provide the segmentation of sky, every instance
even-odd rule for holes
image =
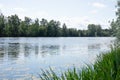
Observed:
[[[64,23],[66,23],[67,27],[72,28],[83,29],[87,29],[87,25],[90,24],[99,24],[103,27],[101,28],[107,28],[111,27],[109,25],[111,24],[108,22],[113,20],[111,19],[115,19],[115,12],[116,10],[115,5],[117,4],[117,0],[0,0],[0,11],[6,16],[8,16],[16,14],[18,15],[20,19],[24,19],[25,16],[32,18],[34,21],[37,18],[41,20],[43,18],[47,19],[48,21],[52,19],[56,20],[61,22],[61,26]]]

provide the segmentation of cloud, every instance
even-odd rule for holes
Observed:
[[[117,12],[119,10],[116,8],[112,10],[115,12]]]
[[[87,16],[83,16],[79,17],[61,17],[53,20],[58,20],[62,23],[60,24],[66,23],[67,27],[70,28],[84,29],[87,29],[88,24],[99,24],[103,27],[101,28],[108,28],[109,24],[106,22],[105,24],[105,21],[98,21],[95,19],[91,19],[91,17]]]
[[[54,16],[50,15],[47,11],[36,11],[35,13],[33,9],[33,11],[29,9],[17,8],[5,8],[6,10],[5,11],[7,16],[13,14],[17,14],[18,15],[20,19],[24,20],[25,15],[26,16],[32,18],[33,21],[35,18],[39,18],[41,20],[43,18],[47,19],[49,21],[53,19],[53,20],[60,21],[62,26],[63,23],[66,23],[67,27],[70,28],[85,29],[87,29],[87,25],[90,24],[94,23],[92,24],[99,24],[106,25],[103,20],[103,23],[102,21],[100,22],[99,20],[99,22],[94,19],[90,19],[92,18],[88,16],[81,16],[77,17],[79,16],[72,16],[74,17],[69,16],[71,17],[65,16]],[[91,13],[95,14],[96,13],[98,12],[95,10],[94,9]]]
[[[51,16],[47,13],[49,12],[43,11],[40,11],[36,12],[36,17],[41,17],[39,18],[43,17],[42,18],[50,17]]]
[[[67,27],[70,28],[84,29],[87,29],[88,24],[100,24],[102,27],[104,29],[109,27],[109,22],[108,24],[107,20],[103,20],[99,21],[94,18],[92,18],[88,16],[82,16],[80,17],[64,17],[58,18],[60,22],[65,23],[66,23]],[[56,20],[56,19],[55,18],[55,20]]]
[[[3,5],[4,4],[0,4],[0,15],[2,13]]]
[[[94,14],[98,13],[98,10],[93,10],[89,13]]]
[[[26,10],[22,8],[18,7],[16,8],[14,8],[12,9],[18,12],[25,12]]]
[[[3,4],[0,4],[0,9],[3,8]]]
[[[93,5],[91,6],[99,8],[103,8],[107,7],[105,4],[97,2],[95,2],[91,4]]]
[[[86,29],[87,21],[89,17],[88,16],[74,17],[61,16],[61,17],[54,19],[57,20],[58,20],[62,23],[60,24],[66,23],[67,27],[70,28],[84,29]]]

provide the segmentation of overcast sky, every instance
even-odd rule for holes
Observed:
[[[39,19],[44,18],[48,20],[55,19],[53,20],[57,20],[63,23],[66,23],[68,27],[70,27],[82,29],[86,29],[86,26],[91,23],[97,24],[101,24],[103,28],[105,28],[109,26],[109,25],[108,21],[113,19],[114,17],[115,19],[115,10],[116,0],[0,0],[0,9],[2,13],[6,16],[16,14],[22,19],[24,19],[24,15],[25,16],[32,18],[32,19],[39,18]]]

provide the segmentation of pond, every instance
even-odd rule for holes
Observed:
[[[10,37],[6,38],[2,37],[4,38],[0,38],[0,80],[3,79],[28,79],[32,76],[38,77],[38,73],[39,75],[41,71],[41,69],[49,69],[50,67],[56,71],[64,71],[68,69],[69,68],[74,68],[72,67],[80,68],[86,65],[87,64],[93,64],[96,59],[97,55],[106,52],[110,50],[110,47],[111,43],[116,39],[113,37],[55,37],[57,38],[51,37],[36,37],[38,38],[31,37],[27,38],[23,37],[14,38]]]

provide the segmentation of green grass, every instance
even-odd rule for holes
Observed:
[[[80,71],[76,70],[76,68],[72,69],[74,70],[69,70],[63,73],[61,73],[61,76],[58,76],[50,67],[50,70],[46,70],[44,71],[43,69],[42,73],[43,72],[41,76],[40,74],[40,80],[120,80],[120,48],[116,48],[118,49],[113,49],[109,52],[105,54],[100,55],[96,61],[94,65],[89,66],[89,65],[86,67],[81,69]]]

